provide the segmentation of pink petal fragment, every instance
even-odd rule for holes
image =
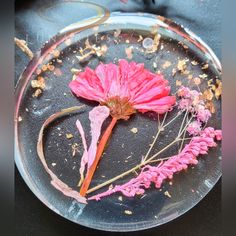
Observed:
[[[104,106],[98,106],[92,109],[89,113],[89,118],[91,123],[90,125],[91,129],[91,133],[92,139],[90,146],[88,150],[88,168],[92,165],[95,159],[97,150],[97,145],[101,132],[102,125],[105,120],[109,115],[110,111],[108,107]]]
[[[81,177],[79,185],[83,182],[84,177],[84,173],[85,167],[88,162],[88,154],[87,145],[84,132],[83,128],[80,121],[78,119],[76,122],[76,125],[78,129],[81,136],[84,149],[84,151],[83,155],[81,159],[80,171],[80,175]]]
[[[81,203],[86,204],[87,204],[86,198],[82,197],[79,193],[79,192],[76,191],[71,188],[66,184],[59,179],[58,179],[56,175],[54,175],[50,174],[52,178],[51,183],[56,189],[60,191],[66,196],[74,198],[76,200]]]

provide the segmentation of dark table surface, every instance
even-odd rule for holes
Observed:
[[[101,0],[99,1],[89,1],[98,3],[105,6],[111,11],[149,12],[165,16],[174,20],[190,29],[198,35],[213,49],[217,56],[221,59],[221,39],[220,35],[221,25],[221,0],[156,0],[154,5],[152,0],[129,0],[127,4],[122,3],[118,0]],[[57,4],[63,1],[43,0],[34,0],[28,1],[16,0],[16,13],[15,17],[16,25],[16,29],[15,33],[16,37],[26,40],[33,52],[39,49],[43,43],[54,35],[61,29],[69,24],[89,16],[88,13],[79,11],[79,5],[68,15],[66,3]],[[68,221],[51,211],[36,198],[26,185],[16,168],[15,175],[15,221],[16,235],[72,235],[116,235],[117,233],[110,233],[94,230],[77,225]],[[219,181],[206,197],[196,206],[186,214],[171,222],[156,228],[139,232],[132,233],[132,235],[191,235],[222,235],[221,224],[221,181]],[[15,83],[29,60],[20,50],[16,48],[15,63]],[[54,8],[50,8],[50,4],[54,5]],[[126,235],[126,233],[119,233],[121,235]]]

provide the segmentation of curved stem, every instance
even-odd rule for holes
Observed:
[[[111,122],[104,133],[99,143],[97,150],[96,156],[94,161],[90,168],[89,168],[86,176],[80,190],[80,194],[81,196],[85,196],[91,182],[92,178],[94,174],[100,159],[102,155],[108,140],[117,121],[117,118],[113,117]]]

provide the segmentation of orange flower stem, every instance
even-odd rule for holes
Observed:
[[[103,153],[105,147],[110,136],[115,125],[117,121],[117,118],[113,117],[111,122],[104,133],[100,141],[98,146],[96,155],[95,159],[93,163],[89,169],[82,185],[80,190],[80,194],[81,196],[85,196],[91,182],[93,176],[95,172],[96,168]]]

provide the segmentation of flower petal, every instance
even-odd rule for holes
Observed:
[[[152,100],[149,102],[137,104],[134,105],[134,108],[142,112],[146,112],[151,110],[156,112],[160,114],[162,114],[170,110],[173,105],[175,104],[176,100],[177,99],[173,96],[168,96],[161,98],[157,100]]]
[[[79,184],[79,185],[83,182],[84,178],[84,173],[85,167],[88,162],[88,154],[87,145],[84,132],[83,128],[80,121],[78,119],[76,122],[76,125],[78,129],[81,136],[84,149],[84,151],[83,155],[81,159],[80,170],[79,169],[81,178]]]
[[[108,107],[104,106],[98,106],[92,109],[89,113],[90,124],[91,130],[91,134],[92,138],[90,146],[88,150],[88,168],[92,165],[94,161],[96,156],[98,139],[99,139],[101,133],[101,129],[102,125],[105,120],[109,115],[110,111]]]

